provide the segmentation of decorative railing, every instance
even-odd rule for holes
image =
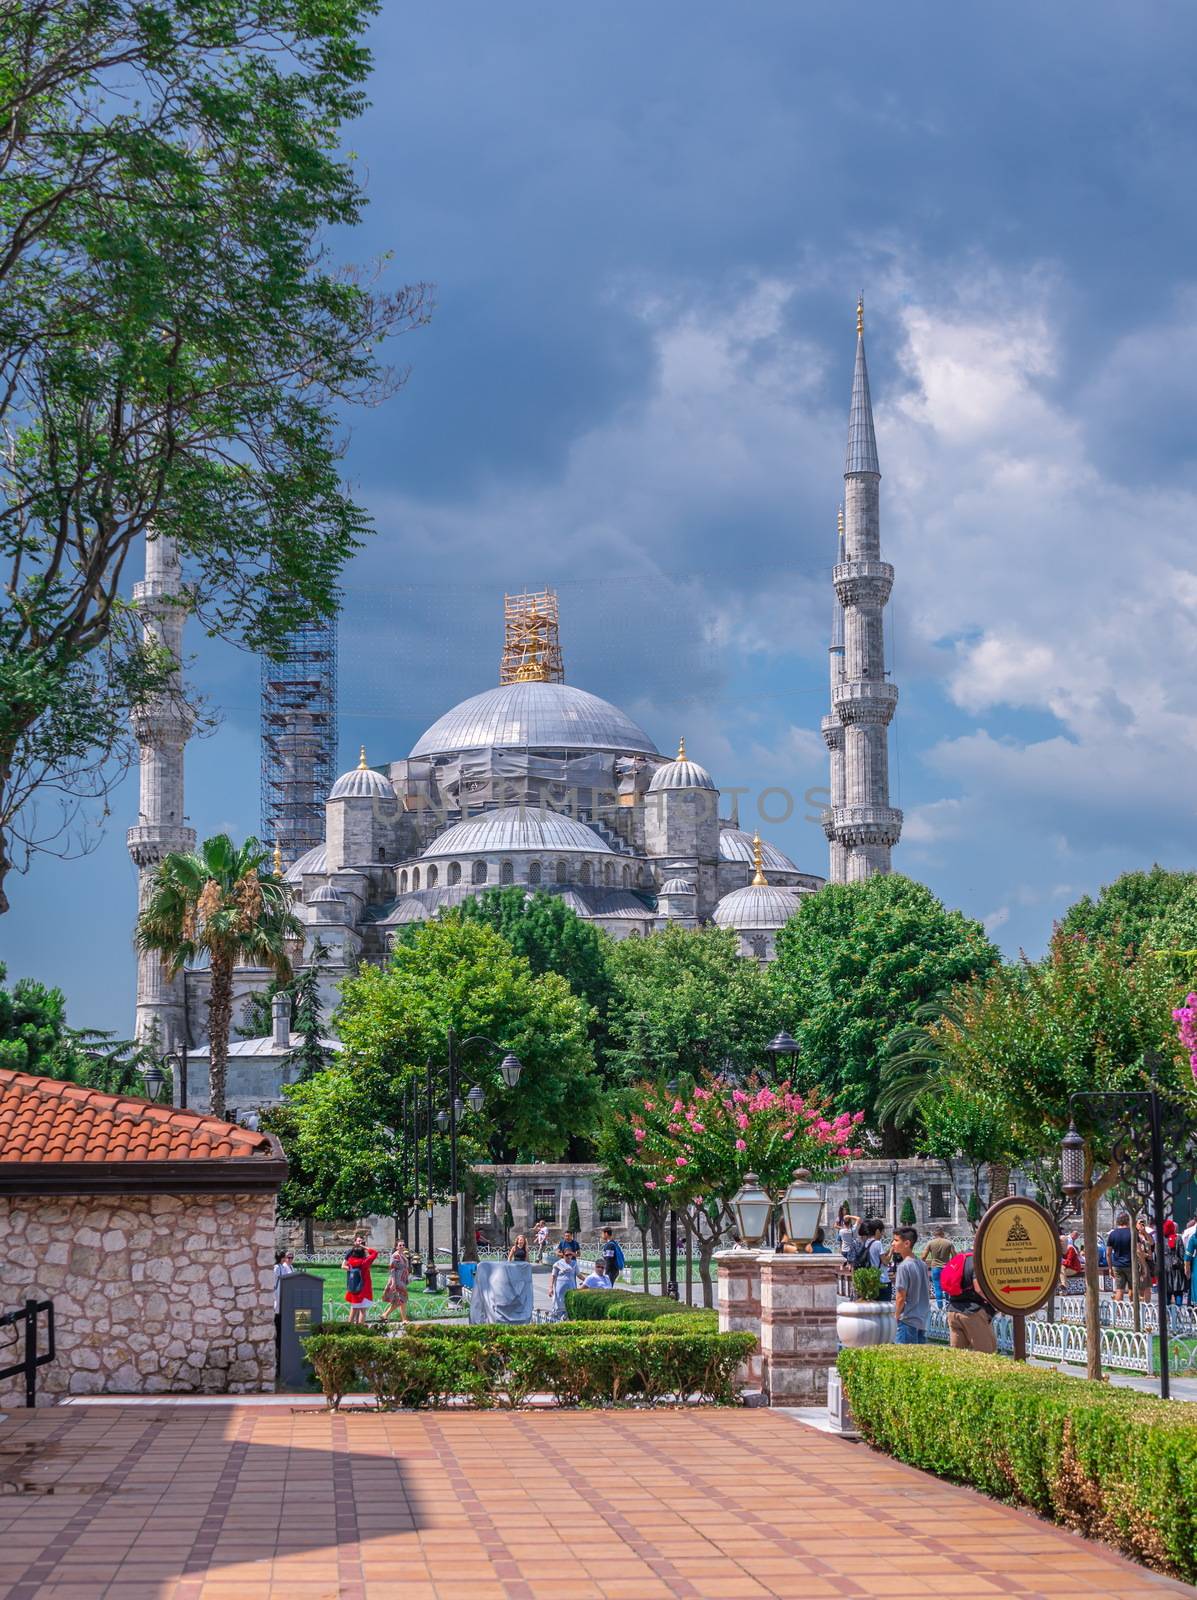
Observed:
[[[1027,1358],[1081,1366],[1087,1364],[1088,1346],[1085,1324],[1070,1321],[1048,1322],[1032,1316],[1026,1322]],[[1156,1368],[1154,1332],[1104,1326],[1101,1331],[1101,1360],[1104,1367],[1154,1375]],[[1014,1345],[1012,1318],[999,1314],[992,1321],[999,1353],[1012,1354]],[[927,1331],[929,1341],[948,1342],[947,1312],[934,1307],[929,1316]]]

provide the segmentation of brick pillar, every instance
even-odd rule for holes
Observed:
[[[761,1340],[764,1370],[764,1388],[769,1404],[806,1407],[827,1404],[829,1370],[835,1363],[838,1346],[836,1331],[837,1278],[842,1264],[838,1255],[785,1254],[765,1251],[760,1253]]]
[[[738,1373],[739,1381],[747,1387],[763,1388],[763,1366],[760,1346],[761,1332],[761,1251],[741,1249],[718,1252],[713,1258],[718,1268],[716,1288],[720,1332],[751,1332],[758,1338],[758,1346]]]

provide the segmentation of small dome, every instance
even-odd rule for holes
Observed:
[[[658,792],[663,790],[690,789],[715,790],[715,784],[710,774],[702,766],[687,759],[685,751],[685,738],[680,741],[677,759],[659,766],[653,774],[648,785],[648,792]]]
[[[718,926],[747,931],[775,930],[783,926],[798,910],[800,898],[794,890],[775,886],[754,884],[730,892],[718,901],[713,914],[713,921]]]
[[[719,839],[719,853],[722,860],[732,862],[741,862],[751,866],[754,862],[754,835],[744,830],[729,826],[721,828]],[[766,841],[761,841],[762,864],[765,870],[772,872],[797,873],[801,871],[791,859]]]
[[[697,894],[697,889],[692,881],[682,878],[670,878],[664,883],[659,891],[659,895]]]
[[[337,779],[330,792],[329,799],[358,798],[395,798],[395,792],[389,780],[382,774],[366,764],[365,749],[363,745],[358,767],[344,774]]]
[[[321,844],[310,849],[289,866],[284,875],[284,880],[289,883],[299,883],[305,874],[320,874],[327,871],[327,858],[325,845]]]
[[[513,806],[490,811],[451,826],[421,852],[426,857],[497,853],[506,851],[612,853],[606,841],[590,827],[564,814],[527,807]]]
[[[328,885],[321,885],[315,889],[308,899],[307,904],[326,903],[341,903],[344,899],[344,895],[339,891]]]

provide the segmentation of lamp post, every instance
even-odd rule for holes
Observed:
[[[452,1272],[457,1275],[461,1260],[457,1160],[457,1137],[458,1123],[465,1110],[465,1103],[459,1095],[459,1063],[462,1053],[474,1045],[484,1045],[494,1052],[502,1052],[500,1071],[507,1086],[513,1088],[517,1086],[523,1065],[515,1054],[484,1035],[474,1035],[460,1040],[451,1027],[447,1032],[448,1110],[439,1110],[435,1120],[442,1133],[448,1130],[450,1139],[450,1219],[452,1236],[451,1253]],[[479,1085],[469,1095],[470,1107],[476,1111],[484,1104],[484,1093]],[[431,1113],[432,1087],[431,1061],[428,1068],[429,1108]],[[431,1225],[430,1221],[430,1257],[431,1261]]]
[[[1142,1114],[1146,1112],[1149,1141],[1148,1167],[1154,1217],[1157,1276],[1157,1314],[1160,1350],[1160,1393],[1162,1398],[1170,1398],[1167,1258],[1164,1234],[1164,1172],[1162,1106],[1160,1095],[1153,1082],[1152,1089],[1139,1091],[1077,1092],[1069,1096],[1070,1125],[1061,1145],[1061,1179],[1063,1192],[1073,1201],[1080,1199],[1085,1189],[1085,1141],[1075,1126],[1075,1109],[1080,1102],[1090,1102],[1097,1113],[1107,1105],[1117,1117],[1120,1111],[1124,1136],[1131,1137]],[[1144,1059],[1145,1067],[1155,1068],[1157,1058],[1148,1054]],[[1137,1247],[1132,1235],[1132,1253]]]
[[[733,1197],[731,1203],[741,1244],[750,1248],[760,1245],[768,1231],[773,1211],[773,1201],[760,1183],[755,1173],[747,1172],[741,1186]]]
[[[780,1064],[790,1062],[800,1054],[800,1045],[786,1030],[781,1030],[764,1048],[776,1076]]]
[[[669,1214],[669,1269],[665,1295],[677,1302],[679,1298],[677,1274],[678,1250],[677,1211],[671,1202]],[[675,1101],[679,1091],[679,1080],[675,1077],[668,1082],[667,1092]]]
[[[156,1062],[152,1062],[144,1069],[142,1074],[147,1097],[152,1103],[156,1103],[160,1097],[165,1083],[165,1075],[160,1064]],[[168,1062],[168,1058],[163,1058],[164,1062]]]

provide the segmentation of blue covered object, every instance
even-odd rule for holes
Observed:
[[[519,1324],[532,1322],[534,1296],[531,1264],[526,1262],[480,1262],[476,1266],[468,1317],[472,1324],[497,1323]]]
[[[461,1262],[458,1269],[460,1281],[466,1289],[473,1289],[478,1262]]]

